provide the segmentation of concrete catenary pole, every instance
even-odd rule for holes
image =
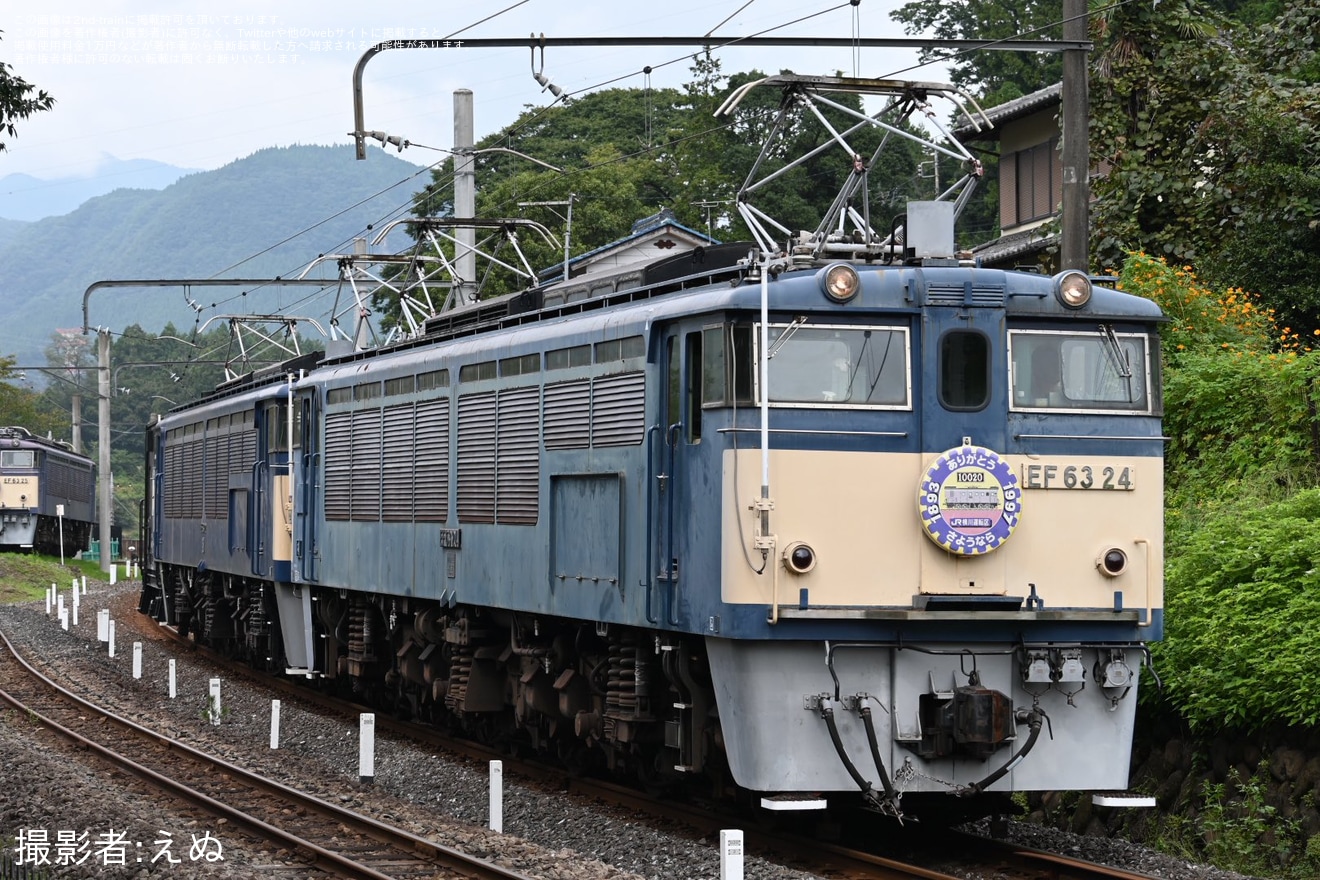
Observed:
[[[71,421],[72,433],[71,441],[74,453],[82,454],[82,394],[74,394],[72,397],[72,417]]]
[[[1060,269],[1076,269],[1089,272],[1089,99],[1087,50],[1079,48],[1070,48],[1063,51],[1062,112],[1063,117],[1061,243],[1060,252]],[[1087,0],[1063,0],[1063,36],[1065,41],[1084,41],[1087,36]]]
[[[98,329],[98,484],[100,561],[102,571],[109,572],[113,562],[111,556],[111,521],[112,501],[110,421],[110,399],[111,377],[110,365],[111,335],[109,329]]]
[[[454,91],[454,218],[469,219],[475,216],[475,159],[473,154],[474,142],[474,116],[473,93],[467,89],[459,89]],[[454,293],[454,305],[461,306],[474,302],[476,297],[476,259],[475,252],[476,228],[459,226],[455,229],[456,247],[456,267],[459,277]]]

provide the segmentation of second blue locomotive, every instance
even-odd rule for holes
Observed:
[[[51,555],[74,552],[87,547],[95,517],[95,469],[90,459],[73,451],[67,444],[38,437],[22,427],[0,427],[0,548],[8,550],[29,550]]]

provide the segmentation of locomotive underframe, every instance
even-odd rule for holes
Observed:
[[[381,709],[459,731],[483,741],[508,744],[585,771],[591,769],[656,785],[705,772],[714,787],[728,783],[704,643],[637,629],[401,597],[311,588],[315,676]],[[149,573],[141,610],[214,649],[266,670],[283,670],[283,634],[270,582],[162,563]]]
[[[712,792],[728,792],[734,782],[753,791],[798,791],[794,779],[815,778],[824,792],[854,792],[895,810],[903,793],[1028,789],[1060,776],[1062,766],[1088,754],[1097,774],[1126,773],[1127,756],[1109,742],[1086,742],[1084,724],[1068,723],[1064,739],[1055,743],[1054,721],[1066,712],[1105,713],[1130,729],[1135,682],[1121,646],[1005,651],[1002,647],[924,652],[917,647],[842,645],[854,649],[828,660],[812,642],[772,644],[686,638],[654,631],[404,597],[310,588],[314,677],[380,709],[552,759],[579,770],[601,772],[654,785],[702,776]],[[142,610],[202,643],[268,671],[284,671],[283,639],[297,639],[298,620],[282,631],[272,583],[159,562],[146,579],[156,586]],[[1089,684],[1108,699],[1073,700]],[[1083,655],[1095,665],[1070,682]],[[725,752],[725,737],[738,744],[732,766]],[[980,663],[980,671],[967,675],[966,663]],[[761,756],[749,765],[743,755]]]
[[[28,549],[47,555],[58,555],[62,547],[65,554],[70,555],[88,546],[93,523],[64,518],[62,526],[63,533],[61,542],[61,518],[43,515],[21,509],[5,508],[0,511],[0,546]]]

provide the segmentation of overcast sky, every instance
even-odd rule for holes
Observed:
[[[56,97],[55,108],[22,121],[0,156],[0,177],[20,171],[43,179],[92,174],[105,153],[120,159],[151,159],[183,167],[212,170],[267,146],[346,143],[353,125],[352,68],[367,48],[383,39],[414,37],[523,37],[534,32],[556,37],[669,35],[782,35],[904,37],[889,15],[897,0],[865,0],[855,8],[845,0],[662,0],[643,4],[624,0],[449,0],[427,3],[261,0],[170,2],[163,0],[48,0],[0,15],[0,56],[22,77]],[[513,121],[525,104],[545,104],[552,98],[534,81],[529,49],[396,50],[380,54],[367,65],[364,81],[365,125],[417,143],[401,156],[421,166],[443,159],[452,144],[452,93],[461,87],[473,90],[477,139]],[[668,47],[612,50],[551,48],[545,52],[543,72],[566,91],[587,90],[613,78],[620,87],[645,87],[644,66],[653,66],[652,86],[677,86],[690,76],[684,49]],[[725,74],[755,67],[772,73],[785,66],[806,74],[891,75],[915,63],[916,50],[862,50],[858,66],[852,51],[724,49],[719,52]],[[913,79],[942,80],[946,72],[929,67],[902,74]]]

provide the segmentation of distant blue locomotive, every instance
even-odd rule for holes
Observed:
[[[1162,441],[1157,306],[1068,271],[1057,276],[981,269],[952,254],[951,215],[914,205],[906,242],[880,250],[858,236],[826,230],[769,260],[744,244],[672,249],[660,260],[599,259],[568,279],[438,315],[418,337],[382,350],[303,358],[229,384],[149,425],[142,609],[199,639],[287,673],[336,679],[396,710],[651,782],[702,776],[760,794],[777,807],[843,799],[890,811],[959,794],[1126,788],[1140,665],[1162,630]]]
[[[60,553],[62,548],[69,554],[87,547],[95,517],[95,469],[90,459],[76,453],[66,444],[36,437],[23,427],[1,427],[0,432],[0,550],[31,550],[52,555]]]

